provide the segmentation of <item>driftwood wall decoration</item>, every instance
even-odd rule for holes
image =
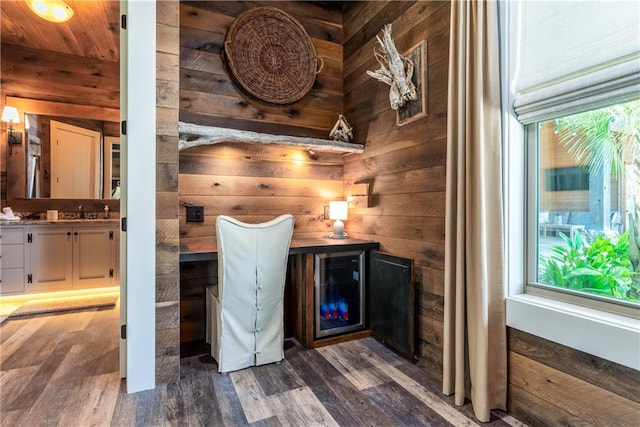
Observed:
[[[331,140],[344,142],[348,143],[352,142],[353,136],[353,127],[349,124],[344,115],[340,114],[338,119],[334,126],[330,132],[329,137]]]
[[[414,72],[411,79],[416,89],[417,99],[406,102],[404,106],[400,107],[396,110],[396,124],[399,126],[412,122],[427,115],[427,57],[427,41],[421,41],[407,52],[404,56],[410,59],[414,65]]]
[[[409,58],[401,56],[398,52],[392,39],[392,24],[386,24],[382,30],[382,38],[376,35],[377,43],[374,47],[374,56],[381,66],[379,70],[373,71],[367,70],[367,74],[372,77],[389,85],[390,87],[390,92],[389,96],[392,109],[397,110],[402,107],[409,101],[417,101],[418,95],[414,84],[412,81],[414,70],[414,64]]]
[[[282,145],[326,152],[355,153],[362,153],[364,150],[364,146],[360,144],[354,144],[337,140],[332,140],[304,137],[298,137],[283,135],[275,135],[236,129],[225,128],[201,125],[191,123],[179,122],[179,151],[199,146],[206,145],[212,145],[227,142],[250,143]]]

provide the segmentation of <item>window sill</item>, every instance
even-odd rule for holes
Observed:
[[[564,302],[527,294],[521,294],[506,298],[507,326],[520,330],[634,369],[640,370],[640,321],[638,320]]]

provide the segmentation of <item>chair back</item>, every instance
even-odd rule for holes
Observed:
[[[270,221],[258,224],[248,224],[227,216],[222,215],[217,218],[216,225],[218,249],[218,297],[221,303],[220,330],[221,347],[219,364],[225,367],[225,371],[240,369],[244,367],[279,361],[284,358],[283,347],[284,334],[283,327],[283,300],[289,248],[293,232],[294,220],[293,215],[282,215]]]

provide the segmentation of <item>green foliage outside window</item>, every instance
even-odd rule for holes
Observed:
[[[540,281],[546,284],[588,293],[630,301],[640,301],[640,283],[637,278],[638,273],[633,272],[632,266],[629,256],[629,231],[614,238],[596,235],[590,243],[577,232],[572,240],[564,234],[559,233],[566,245],[556,245],[551,248],[552,255],[548,257],[541,257],[540,263],[541,267]]]
[[[539,281],[546,284],[626,301],[640,302],[640,194],[638,183],[640,176],[640,100],[625,103],[557,119],[556,124],[559,140],[578,164],[595,173],[606,167],[617,180],[622,180],[628,204],[621,207],[621,212],[627,212],[626,230],[623,234],[610,237],[599,235],[587,238],[577,233],[572,240],[560,232],[565,244],[551,247],[552,256],[547,257],[541,256],[539,262]]]

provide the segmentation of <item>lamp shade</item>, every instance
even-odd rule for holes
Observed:
[[[1,119],[3,122],[14,123],[18,123],[20,122],[19,118],[19,114],[17,109],[16,107],[8,106],[4,106]]]
[[[348,219],[348,201],[330,201],[329,206],[329,215],[331,220],[344,220]]]

